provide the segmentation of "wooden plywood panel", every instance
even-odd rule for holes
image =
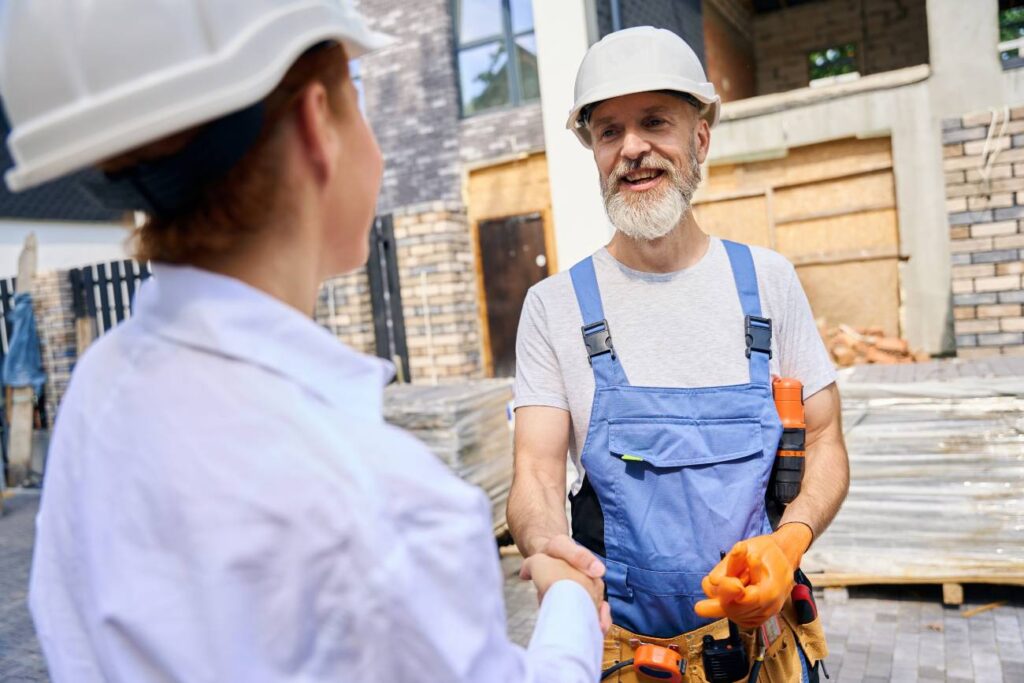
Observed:
[[[850,138],[789,149],[786,156],[776,159],[739,164],[725,164],[713,166],[708,171],[708,186],[712,192],[728,190],[761,189],[769,186],[778,187],[817,181],[821,179],[839,177],[892,167],[891,141],[887,138],[874,138],[864,140]]]
[[[843,323],[856,327],[881,327],[887,335],[899,335],[899,305],[898,260],[894,258],[875,260],[833,264],[798,266],[797,272],[811,305],[812,311],[816,318],[825,320],[827,325],[833,326]]]
[[[694,213],[698,223],[706,233],[747,244],[771,247],[769,220],[765,196],[756,196],[747,198],[701,203],[694,205]]]
[[[849,252],[880,247],[891,247],[894,253],[898,244],[898,232],[897,215],[895,209],[883,209],[874,211],[855,213],[820,219],[783,224],[776,227],[776,247],[779,252],[790,258],[820,253]]]
[[[867,208],[894,208],[896,204],[892,171],[884,170],[879,172],[834,179],[822,182],[780,189],[775,192],[774,201],[775,218],[777,223],[861,211]]]
[[[743,176],[738,172],[739,165],[733,164],[721,164],[711,166],[706,169],[705,180],[700,191],[703,193],[723,193],[739,189],[741,184],[744,180]]]
[[[472,171],[468,179],[469,211],[471,220],[477,221],[543,211],[551,205],[546,158],[545,154],[535,154],[520,160]]]

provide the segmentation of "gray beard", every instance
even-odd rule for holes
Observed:
[[[602,193],[607,214],[612,225],[622,233],[636,240],[652,241],[665,236],[675,229],[692,205],[691,200],[701,181],[701,171],[695,148],[691,144],[689,166],[685,174],[660,157],[656,158],[655,167],[665,170],[670,186],[662,188],[658,196],[630,196],[619,189],[618,181],[622,174],[642,164],[621,163],[602,185]]]

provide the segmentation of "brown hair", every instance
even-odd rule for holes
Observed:
[[[327,91],[332,112],[339,115],[344,111],[340,85],[348,75],[347,57],[340,43],[326,43],[308,50],[292,65],[279,84],[264,100],[264,120],[259,138],[225,176],[201,189],[198,200],[186,210],[171,216],[150,216],[131,236],[133,250],[138,260],[155,260],[180,264],[193,262],[197,257],[208,256],[229,250],[242,238],[253,235],[257,227],[276,205],[280,192],[280,149],[275,131],[305,87],[315,81],[321,82]],[[181,150],[202,131],[203,125],[167,137],[103,163],[100,169],[112,173],[171,155]]]

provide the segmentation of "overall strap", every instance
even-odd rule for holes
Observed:
[[[726,240],[721,240],[727,251],[745,319],[746,353],[749,360],[750,378],[751,383],[771,385],[770,369],[772,330],[772,321],[761,316],[761,309],[756,272],[750,248],[746,245]]]
[[[569,271],[584,325],[581,329],[585,349],[594,372],[596,387],[604,386],[628,385],[628,381],[622,368],[613,345],[610,329],[604,313],[592,257],[587,257],[575,265]]]

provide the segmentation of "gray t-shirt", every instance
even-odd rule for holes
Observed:
[[[749,382],[748,360],[745,356],[744,318],[726,249],[719,238],[712,237],[707,253],[695,265],[680,271],[664,274],[635,271],[618,262],[603,247],[593,257],[605,314],[619,360],[632,386],[701,387],[739,384]],[[579,475],[571,490],[578,492],[584,472],[579,460],[590,417],[595,384],[581,333],[582,320],[569,273],[565,270],[533,286],[526,297],[518,331],[515,388],[515,406],[548,406],[568,410],[571,416],[570,455]],[[802,381],[805,399],[834,382],[837,374],[820,337],[806,297],[793,267],[784,257],[768,249],[751,247],[759,286],[762,315],[773,320],[771,373]]]

